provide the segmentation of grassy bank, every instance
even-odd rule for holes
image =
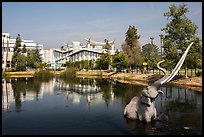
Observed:
[[[37,70],[27,70],[29,71],[24,71],[10,72],[4,72],[2,73],[2,77],[16,77],[14,78],[23,77],[34,77],[35,72],[37,72]],[[55,73],[56,75],[60,75],[62,71],[56,71]],[[54,75],[54,71],[50,71],[53,73]]]
[[[18,72],[3,72],[3,74],[5,75],[5,77],[33,77],[34,74],[36,72],[33,70],[32,71],[18,71]],[[4,77],[4,76],[3,77]]]
[[[114,79],[122,83],[133,84],[147,86],[151,83],[161,78],[161,75],[155,74],[144,74],[126,73],[118,73],[114,74],[114,72],[98,71],[79,71],[75,74],[77,74],[77,77],[91,78],[95,78],[99,77],[104,78],[109,78]],[[202,91],[202,76],[198,77],[187,78],[183,78],[183,77],[178,79],[172,80],[167,84],[172,84],[172,85],[184,88],[186,88],[198,91]]]
[[[126,73],[118,73],[106,71],[77,71],[76,74],[77,77],[88,78],[107,78],[114,79],[122,83],[133,84],[147,86],[151,83],[155,81],[161,77],[160,75],[156,74],[144,74]],[[167,84],[172,84],[179,87],[186,88],[198,91],[202,91],[202,76],[198,77],[194,77],[185,79],[186,78],[181,78],[174,80],[171,81]],[[2,75],[3,79],[5,77],[17,77],[15,78],[22,77],[34,77],[34,75],[37,70],[29,70],[31,71],[27,71],[9,72],[3,72]],[[52,74],[58,75],[62,74],[64,71],[51,71]],[[72,71],[70,71],[71,72],[67,72],[68,74],[72,73]],[[64,73],[66,76],[67,74]]]

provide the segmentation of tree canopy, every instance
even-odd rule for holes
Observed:
[[[140,37],[137,33],[137,29],[133,26],[130,25],[126,33],[126,36],[125,41],[122,45],[122,49],[128,61],[128,66],[132,67],[133,66],[140,66],[142,63],[143,57],[142,59],[141,52],[141,48],[139,43],[139,39]]]
[[[145,62],[147,62],[148,66],[152,67],[156,67],[157,63],[157,62],[161,60],[161,56],[159,54],[159,50],[157,46],[151,43],[149,43],[142,46],[142,54]]]
[[[191,20],[186,17],[186,13],[189,12],[188,8],[186,4],[182,4],[177,7],[174,4],[169,7],[169,11],[163,14],[165,15],[163,16],[167,17],[167,20],[171,19],[169,23],[167,23],[166,27],[161,30],[165,32],[164,39],[163,47],[164,49],[164,56],[166,67],[171,69],[176,64],[187,47],[191,42],[195,42],[194,43],[189,52],[185,61],[190,61],[193,57],[191,56],[195,56],[200,58],[194,61],[199,62],[197,63],[198,65],[201,58],[202,52],[203,51],[199,50],[197,50],[202,48],[200,39],[197,35],[197,29],[198,29],[197,25],[192,22]],[[179,48],[182,52],[183,53],[179,54],[177,52]],[[195,55],[198,54],[200,55]]]

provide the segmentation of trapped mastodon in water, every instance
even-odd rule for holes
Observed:
[[[140,96],[136,96],[132,98],[129,104],[127,104],[124,110],[124,115],[131,119],[138,119],[141,121],[149,122],[158,118],[157,115],[157,113],[155,105],[155,100],[157,97],[159,93],[164,93],[160,90],[158,90],[161,85],[168,82],[177,74],[181,67],[186,57],[189,50],[193,43],[193,41],[187,48],[186,50],[173,70],[169,75],[166,70],[159,65],[165,61],[163,60],[157,63],[157,67],[164,73],[164,76],[160,79],[154,82],[152,85],[148,86],[146,90],[143,90]]]

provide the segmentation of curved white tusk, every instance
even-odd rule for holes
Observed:
[[[176,66],[173,70],[171,74],[165,79],[162,81],[161,80],[161,85],[165,83],[170,81],[178,72],[183,64],[184,61],[191,46],[192,46],[193,42],[192,41],[190,45],[189,45],[184,53],[179,61]]]
[[[167,73],[166,69],[165,69],[161,67],[160,68],[160,64],[164,62],[166,60],[163,60],[157,63],[158,70],[159,68],[164,74],[165,75],[166,75],[166,71]]]

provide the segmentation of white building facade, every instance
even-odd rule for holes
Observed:
[[[81,43],[77,41],[73,41],[71,45],[66,44],[60,49],[54,48],[48,49],[44,49],[42,44],[35,43],[33,40],[29,40],[21,39],[21,47],[22,49],[24,44],[25,45],[27,50],[28,48],[29,50],[38,48],[43,62],[47,64],[48,64],[49,68],[52,69],[59,68],[68,61],[74,62],[78,61],[87,60],[91,60],[95,61],[100,57],[102,53],[106,53],[109,52],[112,56],[115,52],[115,50],[114,41],[106,42],[98,42],[88,39],[84,39],[86,40],[86,44],[85,45],[79,44]],[[12,57],[14,53],[14,50],[16,39],[10,38],[10,34],[8,33],[2,33],[2,68],[4,71],[6,67],[9,71],[11,68],[11,63]],[[104,46],[108,43],[110,46],[110,50],[104,49]]]
[[[114,41],[108,42],[108,43],[110,46],[110,50],[104,49],[104,47],[107,43],[93,41],[89,39],[84,39],[88,42],[84,45],[81,45],[80,42],[76,41],[73,41],[71,45],[66,44],[66,47],[64,47],[60,49],[54,49],[44,50],[44,60],[52,69],[57,68],[59,68],[68,61],[73,62],[85,60],[91,60],[95,61],[100,57],[102,53],[106,53],[108,52],[112,55],[114,55],[115,51]]]
[[[7,69],[11,69],[11,63],[12,57],[14,53],[14,48],[16,40],[17,39],[10,38],[10,34],[8,33],[2,33],[2,67],[3,71],[7,66]],[[21,43],[22,48],[21,46],[22,49],[24,44],[26,47],[26,49],[34,49],[38,48],[39,50],[39,52],[42,58],[43,61],[44,57],[44,53],[43,46],[42,44],[38,44],[36,43],[32,40],[28,40],[20,39],[22,40]],[[6,59],[7,57],[7,61],[6,63]]]

